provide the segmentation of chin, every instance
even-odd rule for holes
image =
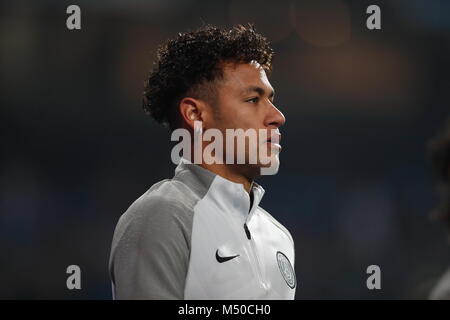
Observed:
[[[260,164],[259,166],[260,174],[258,174],[262,176],[265,175],[274,175],[278,173],[280,162],[278,154],[274,155],[272,155],[268,164]]]

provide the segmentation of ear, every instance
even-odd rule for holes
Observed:
[[[188,97],[181,99],[179,106],[179,110],[184,123],[187,127],[193,130],[194,128],[194,121],[203,121],[205,110],[205,103],[200,100]]]

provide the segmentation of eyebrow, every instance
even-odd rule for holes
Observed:
[[[256,86],[252,86],[247,88],[242,92],[245,94],[249,94],[247,93],[255,92],[259,94],[257,95],[264,96],[266,92],[266,91],[264,88]],[[275,94],[274,90],[271,90],[270,95],[269,93],[269,98],[273,98]]]

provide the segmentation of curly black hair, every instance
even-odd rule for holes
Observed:
[[[447,226],[450,232],[450,119],[449,119],[445,130],[440,134],[431,140],[428,145],[430,159],[434,170],[439,180],[438,189],[441,200],[439,205],[433,212],[435,217],[444,222]]]
[[[248,63],[252,61],[258,62],[269,76],[271,70],[274,53],[267,39],[257,32],[252,24],[235,26],[230,30],[225,30],[214,26],[208,25],[187,33],[179,33],[177,37],[169,40],[158,49],[157,58],[152,70],[145,82],[145,87],[143,97],[143,110],[159,123],[169,126],[171,130],[179,127],[181,118],[178,113],[176,108],[181,100],[188,95],[194,98],[203,99],[209,102],[215,97],[215,88],[214,81],[223,78],[223,63]]]

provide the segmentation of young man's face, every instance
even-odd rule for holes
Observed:
[[[257,133],[257,138],[256,143],[249,145],[247,138],[245,152],[246,164],[239,167],[244,170],[250,175],[258,175],[261,167],[275,166],[277,171],[279,164],[278,152],[282,149],[280,145],[269,140],[274,140],[273,135],[280,135],[278,128],[285,123],[285,117],[274,105],[274,92],[263,68],[256,62],[242,64],[226,64],[223,70],[224,78],[219,83],[217,89],[217,102],[214,106],[212,121],[209,125],[220,130],[226,139],[226,129],[256,129]],[[268,164],[262,164],[259,152],[260,148],[267,148],[265,154],[269,155],[271,162]],[[249,152],[254,152],[258,155],[256,164],[249,164]],[[266,139],[261,139],[259,133],[260,129],[266,132]],[[234,163],[236,163],[236,142],[235,145],[235,159]]]

